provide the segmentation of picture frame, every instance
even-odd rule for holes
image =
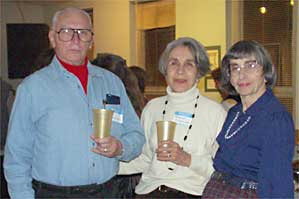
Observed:
[[[205,91],[208,92],[214,92],[218,91],[216,87],[215,81],[214,80],[212,76],[209,76],[205,77]]]
[[[221,58],[221,46],[219,45],[215,46],[210,46],[206,47],[207,53],[208,54],[211,66],[211,70],[213,70],[219,67],[220,66]]]
[[[220,45],[216,45],[214,46],[208,46],[206,47],[207,53],[208,54],[211,66],[211,68],[210,66],[211,71],[220,67],[221,59],[221,47]],[[213,78],[210,74],[205,76],[205,83],[204,81],[205,87],[205,92],[217,92],[217,89]]]

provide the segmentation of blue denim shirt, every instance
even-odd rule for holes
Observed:
[[[44,182],[51,184],[65,186],[84,185],[94,183],[104,183],[118,173],[119,160],[128,161],[134,158],[140,154],[145,140],[143,131],[138,118],[128,98],[124,87],[120,79],[112,73],[88,63],[88,88],[86,96],[78,78],[62,67],[55,56],[51,64],[29,76],[19,85],[10,120],[8,136],[5,148],[4,167],[5,176],[8,183],[8,187],[11,198],[34,198],[34,191],[31,184],[32,178]],[[107,93],[120,97],[120,104],[108,106],[124,117],[122,122],[112,122],[111,134],[122,142],[124,151],[120,157],[108,158],[95,153],[90,150],[96,145],[90,137],[93,133],[93,108],[104,108],[103,103]]]

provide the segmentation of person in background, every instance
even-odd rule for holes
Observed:
[[[110,53],[99,53],[96,58],[92,61],[93,64],[108,70],[116,75],[120,78],[124,85],[128,96],[138,116],[140,117],[145,104],[145,103],[142,92],[140,90],[138,85],[138,81],[134,74],[131,72],[126,63],[126,60],[121,57],[121,56]]]
[[[290,114],[274,95],[271,88],[275,85],[276,77],[276,73],[270,57],[268,53],[258,42],[249,40],[244,40],[236,43],[230,48],[222,60],[221,72],[222,76],[221,82],[223,87],[229,94],[236,95],[240,95],[242,101],[229,110],[227,118],[217,140],[219,147],[214,159],[214,165],[215,171],[212,175],[203,193],[203,198],[294,198],[294,189],[292,169],[292,161],[294,149],[295,137],[294,123]]]
[[[34,61],[33,67],[31,73],[35,72],[35,71],[39,70],[44,67],[49,65],[52,61],[53,58],[55,54],[55,52],[53,48],[48,48],[43,50],[42,50]]]
[[[10,84],[6,81],[0,77],[1,99],[0,97],[1,101],[1,129],[0,133],[1,143],[0,142],[1,157],[3,154],[3,150],[4,148],[7,135],[8,125],[10,110],[9,105],[8,107],[8,102],[11,97],[14,97],[15,93],[15,92]]]
[[[220,84],[221,76],[221,70],[219,67],[215,69],[211,72],[211,74],[214,80],[216,87],[218,90],[222,98],[222,102],[221,103],[224,109],[227,111],[233,106],[240,102],[240,98],[239,95],[231,95],[229,94],[221,88],[221,82]]]
[[[146,79],[146,75],[147,75],[145,70],[142,68],[138,66],[133,65],[135,66],[130,66],[129,69],[134,73],[138,80],[138,85],[141,92],[143,93],[145,104],[149,101],[148,100],[145,95]]]
[[[91,62],[95,65],[108,70],[118,76],[122,81],[125,87],[128,96],[138,116],[140,116],[145,104],[145,101],[143,97],[143,94],[138,84],[137,77],[135,77],[132,71],[127,67],[126,60],[120,56],[110,53],[98,53],[96,58]],[[137,184],[140,178],[140,174],[135,174],[133,175],[118,175],[116,179],[119,183],[119,192],[122,192],[121,198],[134,198],[134,191]]]
[[[119,198],[119,189],[115,184],[114,177],[117,173],[119,168],[119,161],[129,161],[138,156],[141,152],[144,142],[144,134],[137,116],[127,96],[123,85],[119,78],[110,72],[93,65],[88,60],[86,55],[93,42],[93,34],[90,16],[83,10],[76,8],[64,8],[54,14],[51,29],[48,34],[50,42],[55,52],[52,62],[47,66],[29,76],[19,85],[10,120],[8,137],[5,148],[4,165],[5,176],[8,183],[9,194],[12,199],[55,198]],[[111,135],[100,139],[93,136],[93,112],[95,108],[113,109],[118,115],[113,116]]]
[[[203,190],[210,176],[214,170],[212,166],[212,159],[217,149],[216,137],[221,129],[226,116],[226,112],[219,103],[213,101],[202,95],[197,87],[199,79],[209,72],[210,68],[209,58],[204,47],[197,40],[187,37],[183,37],[169,43],[160,58],[159,65],[159,70],[165,77],[167,84],[167,95],[153,99],[148,102],[142,113],[142,123],[145,131],[146,143],[140,156],[127,164],[120,164],[120,174],[143,173],[140,182],[136,188],[137,198],[200,198]],[[175,135],[173,141],[169,140],[157,143],[157,139],[156,122],[161,120],[168,121],[172,121],[176,123]]]

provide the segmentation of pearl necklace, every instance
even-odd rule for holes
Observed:
[[[195,112],[197,108],[198,104],[199,95],[197,95],[196,100],[194,107],[193,113],[192,115],[192,119],[188,128],[188,130],[184,137],[184,141],[186,141],[188,137],[190,131],[192,127],[192,123],[194,118],[195,118]],[[162,113],[163,117],[163,120],[165,120],[166,108],[168,103],[168,99],[166,99],[164,105],[164,109]]]
[[[232,127],[238,118],[240,113],[241,112],[237,112],[237,113],[231,124],[229,126],[227,130],[226,129],[225,139],[227,139],[227,140],[231,138],[237,134],[240,130],[248,124],[251,119],[251,116],[248,116],[248,117],[244,123],[239,126],[236,130],[229,135],[229,133]]]

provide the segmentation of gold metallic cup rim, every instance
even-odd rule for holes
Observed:
[[[175,131],[176,125],[176,123],[172,121],[157,121],[156,124],[157,130],[157,134],[158,142],[168,140],[173,140],[174,138]]]

